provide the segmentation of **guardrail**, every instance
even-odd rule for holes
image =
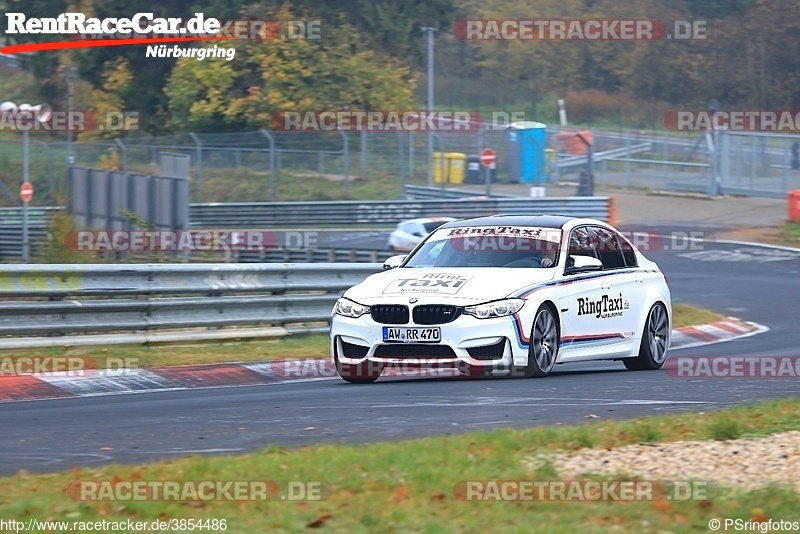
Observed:
[[[343,291],[381,269],[381,264],[262,264],[33,265],[29,266],[7,265],[0,268],[0,297],[10,299],[0,303],[0,334],[9,336],[64,335],[82,333],[135,332],[165,329],[257,325],[281,326],[310,323],[328,323],[333,304]],[[0,341],[0,348],[16,339],[6,338]],[[191,338],[192,331],[186,331],[186,339]]]
[[[475,193],[450,189],[444,189],[451,196],[446,199],[379,201],[295,202],[271,203],[215,203],[190,205],[191,228],[271,228],[302,227],[309,228],[390,226],[411,218],[446,216],[465,218],[499,214],[538,215],[559,215],[595,218],[609,222],[611,211],[610,197],[571,197],[535,198],[504,196],[493,196],[489,198],[475,198]],[[21,255],[21,208],[0,208],[0,261],[17,260]],[[364,255],[353,258],[351,252],[335,251],[331,260],[329,251],[318,252],[310,260],[293,252],[288,255],[260,255],[261,261],[375,261]],[[30,207],[29,218],[30,241],[34,245],[46,235],[45,227],[50,216],[64,209],[60,207]],[[432,195],[442,189],[414,186],[410,190]]]
[[[308,202],[192,204],[190,211],[191,228],[249,228],[361,226],[391,225],[410,218],[441,216],[466,218],[498,214],[541,215],[559,215],[595,218],[608,221],[609,215],[609,197],[575,197],[541,198],[509,197],[511,198],[423,200]]]
[[[390,251],[384,251],[360,249],[302,249],[283,248],[261,251],[243,251],[237,252],[234,261],[252,263],[259,263],[263,262],[270,263],[280,262],[287,263],[379,263],[395,253]]]
[[[496,194],[486,195],[480,192],[468,191],[459,189],[413,185],[408,184],[404,186],[404,193],[417,199],[434,199],[449,198],[458,199],[483,197],[488,198],[522,198],[517,196]]]

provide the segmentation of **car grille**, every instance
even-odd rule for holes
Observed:
[[[407,306],[403,305],[375,305],[370,307],[372,319],[377,323],[386,324],[407,324],[409,321],[409,311]]]
[[[494,360],[502,358],[505,346],[505,337],[495,344],[468,348],[467,351],[472,358],[479,360]]]
[[[341,340],[342,352],[344,357],[349,358],[358,359],[366,357],[366,356],[370,347],[353,344]]]
[[[413,319],[415,324],[424,325],[430,325],[443,324],[451,322],[457,318],[461,314],[462,308],[450,305],[420,305],[413,308]]]
[[[376,349],[374,356],[379,358],[436,359],[451,359],[456,357],[455,353],[452,348],[446,345],[422,344],[396,344],[392,345],[379,345]]]

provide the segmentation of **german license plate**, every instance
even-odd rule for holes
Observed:
[[[440,327],[425,328],[413,327],[389,327],[383,326],[383,342],[414,343],[438,343],[441,339]]]

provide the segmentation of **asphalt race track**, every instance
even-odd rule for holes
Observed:
[[[671,376],[665,371],[629,372],[618,362],[562,365],[547,379],[382,379],[370,386],[349,385],[337,379],[287,383],[272,385],[9,403],[0,404],[0,438],[1,474],[12,474],[21,469],[32,471],[55,471],[78,465],[88,466],[111,462],[145,462],[196,453],[241,452],[271,445],[300,446],[323,442],[358,442],[406,438],[500,428],[601,421],[680,411],[706,411],[748,402],[800,394],[800,379],[730,378],[687,379]],[[749,338],[672,352],[670,356],[796,356],[800,345],[800,253],[739,245],[704,243],[700,250],[646,252],[666,272],[675,302],[690,303],[768,326],[769,331]]]

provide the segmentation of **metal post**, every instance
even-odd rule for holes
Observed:
[[[414,135],[413,130],[409,130],[409,149],[408,153],[409,159],[408,167],[409,171],[408,173],[409,177],[409,182],[413,182],[415,178],[415,165],[414,158],[415,154],[414,145]]]
[[[343,139],[344,165],[344,184],[345,188],[344,195],[345,199],[349,199],[350,195],[349,163],[349,141],[347,135],[339,128],[339,132]]]
[[[625,140],[626,156],[625,165],[626,187],[631,188],[631,161],[630,163],[631,155],[630,151],[631,141],[631,133],[629,129],[625,129]]]
[[[366,177],[366,171],[367,149],[367,131],[362,129],[360,133],[360,176],[362,179]]]
[[[116,144],[120,147],[121,151],[121,170],[125,172],[127,171],[127,149],[123,142],[119,138],[115,138]]]
[[[404,153],[403,146],[403,135],[401,131],[397,131],[397,138],[399,158],[402,189],[402,194],[405,195],[406,191],[406,173]]]
[[[68,98],[68,115],[71,120],[74,104],[74,89],[75,67],[68,67],[67,70]],[[67,131],[68,138],[67,161],[68,165],[74,165],[73,144],[73,135],[72,128],[68,126]]]
[[[751,137],[750,150],[751,161],[750,183],[750,190],[754,189],[754,180],[757,172],[756,167],[757,163],[756,158],[757,158],[756,151],[756,137]]]
[[[439,140],[439,150],[440,156],[438,162],[440,173],[440,181],[441,197],[445,199],[445,184],[449,182],[449,175],[445,172],[449,167],[448,163],[445,159],[442,140],[435,133],[430,135],[434,141]],[[435,152],[431,152],[432,155]]]
[[[23,202],[23,206],[22,211],[23,215],[22,236],[22,257],[23,263],[29,263],[29,241],[28,206],[29,202]]]
[[[23,132],[23,182],[29,182],[29,133],[28,129],[24,129]]]
[[[270,178],[270,201],[275,203],[275,162],[274,139],[272,135],[266,130],[261,130],[261,132],[269,141],[269,156]]]
[[[55,203],[56,199],[53,155],[52,151],[47,143],[41,142],[40,143],[44,148],[47,154],[48,160],[48,182],[50,198],[53,203]]]
[[[28,202],[23,202],[23,216],[22,239],[22,257],[23,263],[29,263],[29,246],[28,223]],[[29,182],[29,132],[27,128],[23,132],[23,183]]]
[[[197,198],[198,202],[203,202],[202,183],[202,145],[200,140],[198,136],[194,133],[189,132],[189,135],[195,143],[196,147],[196,164],[195,164],[197,175],[197,186],[196,184]]]
[[[422,31],[428,32],[427,49],[428,60],[427,63],[427,70],[428,108],[428,112],[432,114],[434,107],[434,68],[433,45],[433,32],[438,31],[433,27],[420,27]],[[433,161],[434,143],[433,132],[428,132],[428,186],[433,187]]]
[[[486,196],[491,197],[491,166],[484,166],[485,170],[485,192]],[[485,147],[483,132],[481,129],[478,134],[479,146],[478,154],[483,153],[482,152]]]
[[[663,155],[664,167],[662,174],[662,189],[667,189],[666,185],[667,181],[667,174],[670,168],[669,161],[669,132],[665,132],[663,135],[663,144],[662,151]]]

